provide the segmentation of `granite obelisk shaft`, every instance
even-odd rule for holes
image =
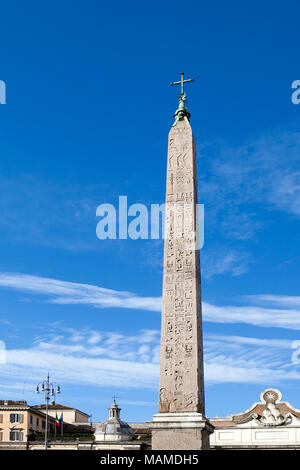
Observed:
[[[204,414],[204,393],[201,296],[200,262],[199,253],[197,243],[197,184],[196,149],[191,127],[188,118],[184,117],[171,128],[169,135],[167,172],[164,259],[160,366],[159,413],[172,412],[196,412]]]
[[[169,133],[168,145],[164,256],[160,364],[159,413],[154,416],[152,424],[152,448],[157,450],[202,449],[209,449],[209,435],[214,429],[204,415],[204,386],[201,295],[200,257],[198,242],[197,209],[197,182],[196,149],[192,131],[189,121],[189,114],[185,106],[183,95],[180,100],[180,104],[175,116],[176,120]]]

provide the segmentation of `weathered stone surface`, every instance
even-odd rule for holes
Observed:
[[[183,413],[160,413],[154,416],[152,424],[152,449],[157,450],[174,450],[209,449],[209,435],[213,432],[214,428],[205,417],[198,413],[181,412]]]
[[[159,403],[159,413],[154,416],[152,423],[152,448],[156,450],[174,450],[209,449],[209,434],[213,432],[213,427],[204,416],[204,390],[202,324],[201,297],[200,258],[198,246],[196,147],[188,118],[184,117],[172,127],[169,134],[168,149],[164,256],[163,289],[161,335]]]
[[[157,431],[153,433],[152,442],[152,449],[159,450],[205,450],[209,449],[209,436],[208,432],[200,429],[191,430],[175,429],[169,430],[162,430],[158,432]]]
[[[192,132],[188,118],[184,119],[176,123],[169,133],[167,176],[164,258],[163,289],[160,368],[159,413],[178,412],[204,412],[202,333],[201,297],[200,263],[199,252],[196,248],[196,236],[197,232],[196,219],[197,189],[196,160],[196,150]]]

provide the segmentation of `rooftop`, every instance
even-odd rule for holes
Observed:
[[[54,410],[73,410],[85,415],[88,417],[89,415],[86,413],[76,408],[61,404],[52,402],[53,403],[49,403],[48,408],[49,410],[53,409]],[[41,409],[46,409],[46,405],[44,404],[40,404],[32,406],[33,407],[31,408],[43,410]]]
[[[19,401],[9,400],[0,400],[0,406],[28,406],[27,402],[24,400]]]

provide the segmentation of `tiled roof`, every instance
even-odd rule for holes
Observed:
[[[26,401],[24,400],[19,401],[7,400],[0,400],[0,406],[28,406]]]

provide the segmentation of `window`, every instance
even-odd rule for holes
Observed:
[[[44,419],[42,422],[42,429],[44,430],[46,427],[46,423]]]
[[[34,416],[30,415],[30,425],[33,425],[33,417]]]
[[[36,418],[36,424],[38,428],[39,426],[39,418]]]
[[[10,440],[13,441],[21,441],[23,438],[22,434],[24,434],[19,430],[13,430],[11,431],[10,432]]]
[[[21,416],[23,415],[16,413],[11,413],[10,416],[10,423],[21,423]]]

